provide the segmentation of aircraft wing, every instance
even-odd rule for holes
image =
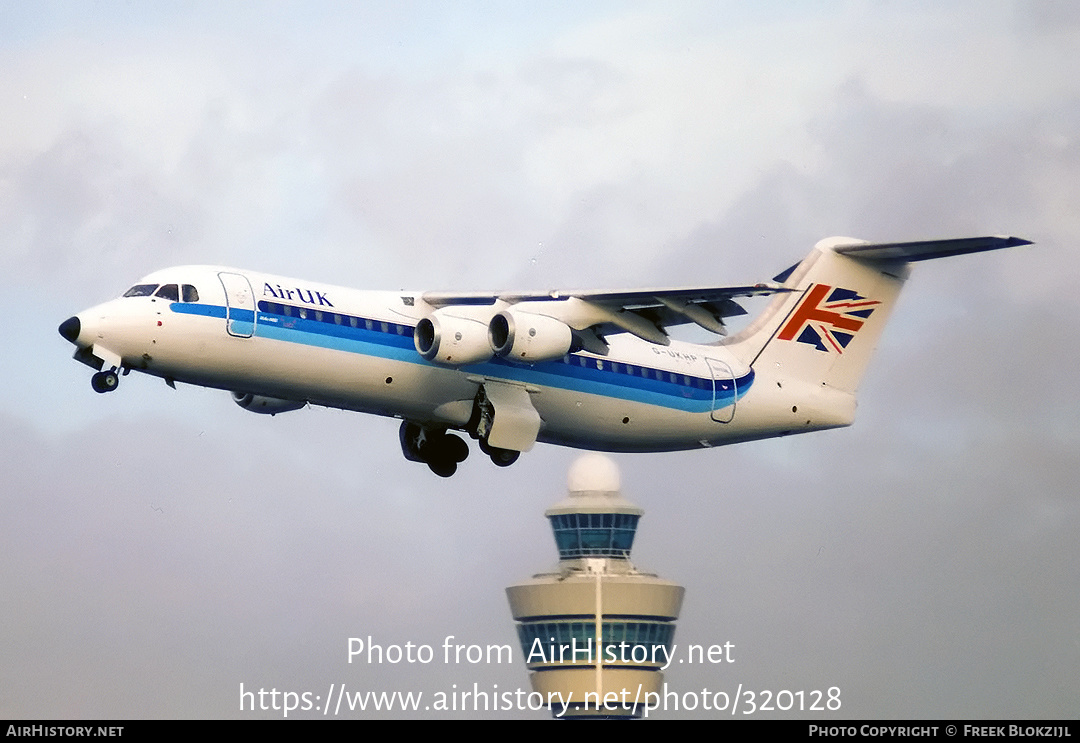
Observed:
[[[585,290],[522,292],[426,292],[421,299],[435,309],[468,306],[499,306],[500,310],[510,308],[556,318],[569,326],[586,349],[602,354],[608,350],[603,336],[626,331],[652,343],[669,345],[666,328],[692,322],[719,335],[726,335],[725,318],[746,314],[736,298],[762,296],[794,291],[783,284],[799,264],[795,264],[768,283],[717,287],[653,288],[609,291]],[[1030,244],[1026,239],[1009,236],[986,236],[943,240],[887,243],[870,243],[852,238],[836,237],[820,241],[815,248],[833,251],[853,258],[878,262],[911,262]]]
[[[602,339],[604,335],[620,332],[630,332],[648,341],[668,345],[665,328],[692,322],[719,335],[727,334],[723,318],[746,314],[745,309],[736,302],[735,298],[771,295],[791,291],[776,283],[719,287],[701,287],[651,288],[628,290],[554,290],[539,292],[450,293],[430,292],[421,295],[424,302],[437,308],[459,305],[523,305],[529,311],[556,317],[569,325],[587,340],[590,333]]]

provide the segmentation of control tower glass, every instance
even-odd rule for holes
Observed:
[[[640,515],[627,513],[564,513],[549,515],[560,559],[565,560],[587,557],[600,557],[628,559],[633,543]]]

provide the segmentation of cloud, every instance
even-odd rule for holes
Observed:
[[[544,509],[560,498],[573,451],[542,445],[505,471],[474,455],[449,482],[401,459],[394,420],[315,409],[267,419],[240,411],[225,395],[128,376],[115,396],[95,396],[54,328],[68,314],[126,288],[138,275],[170,263],[228,263],[372,288],[726,283],[767,280],[830,233],[884,240],[1004,232],[1037,240],[1037,246],[917,266],[865,382],[854,428],[701,452],[618,456],[627,497],[646,507],[634,560],[689,588],[676,642],[735,643],[736,665],[672,669],[673,688],[841,688],[844,716],[1061,716],[1073,710],[1076,679],[1076,436],[1071,347],[1080,173],[1074,27],[1068,11],[1046,3],[915,8],[860,3],[810,12],[705,4],[668,11],[617,5],[546,14],[506,9],[479,16],[452,6],[159,10],[52,13],[11,21],[0,57],[0,87],[13,112],[0,127],[0,253],[10,345],[1,373],[10,391],[0,415],[5,496],[0,503],[0,592],[11,626],[4,639],[3,708],[12,717],[240,716],[238,686],[324,689],[331,680],[359,688],[445,690],[458,683],[526,687],[525,667],[347,665],[345,639],[370,634],[378,642],[516,642],[502,590],[555,561]]]

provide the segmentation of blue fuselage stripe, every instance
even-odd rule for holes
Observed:
[[[729,406],[746,394],[753,382],[753,369],[736,380],[703,377],[575,354],[560,359],[528,365],[518,364],[496,357],[482,363],[458,368],[467,373],[649,404],[682,411],[700,413]],[[426,361],[415,350],[410,326],[338,314],[341,323],[295,316],[286,316],[258,311],[254,330],[257,337],[364,355],[440,369],[446,368]],[[226,308],[222,306],[176,302],[170,306],[175,313],[226,319]],[[256,312],[230,307],[229,318],[250,324]],[[350,319],[356,320],[358,327],[352,327]]]

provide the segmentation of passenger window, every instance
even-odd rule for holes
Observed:
[[[168,284],[162,286],[155,294],[155,296],[172,301],[179,301],[178,285],[174,284]]]
[[[199,295],[197,289],[192,285],[185,284],[182,288],[183,294],[182,294],[184,302],[199,302]]]
[[[142,284],[131,287],[128,291],[124,293],[123,297],[139,297],[152,295],[158,285],[154,284]]]

